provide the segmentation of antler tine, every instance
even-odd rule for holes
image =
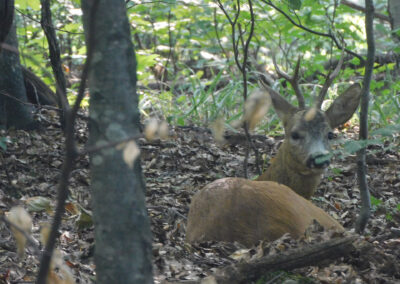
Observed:
[[[296,95],[299,105],[300,110],[305,108],[305,102],[304,97],[300,89],[298,81],[299,79],[299,73],[300,67],[301,57],[298,58],[295,68],[293,76],[290,76],[286,73],[279,69],[279,68],[276,62],[275,56],[273,53],[272,57],[274,66],[277,73],[279,77],[283,78],[290,83]]]
[[[341,54],[341,56],[337,65],[333,72],[330,74],[328,74],[323,86],[318,96],[317,103],[316,105],[318,109],[320,109],[322,105],[324,99],[329,88],[333,81],[338,75],[342,67],[344,60],[344,49],[343,47]]]

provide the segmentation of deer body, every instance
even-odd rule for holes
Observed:
[[[359,84],[354,84],[338,97],[325,112],[315,108],[307,109],[300,109],[293,106],[275,91],[265,86],[271,98],[272,104],[283,124],[285,131],[285,140],[281,146],[276,157],[266,172],[255,181],[237,178],[225,178],[213,182],[195,194],[191,204],[188,219],[186,241],[193,242],[210,240],[225,241],[237,241],[247,246],[255,243],[259,240],[273,240],[281,236],[285,233],[289,233],[294,237],[300,237],[315,218],[325,229],[333,228],[343,232],[343,227],[328,214],[308,201],[315,191],[321,179],[321,175],[330,163],[330,141],[333,137],[332,129],[346,122],[354,114],[359,102],[361,90]]]
[[[192,200],[188,219],[186,240],[191,243],[213,240],[218,241],[238,242],[249,247],[260,240],[272,241],[289,232],[293,237],[301,237],[314,219],[326,229],[344,230],[340,224],[325,212],[284,185],[269,181],[252,181],[240,178],[224,178],[215,181],[196,193]]]

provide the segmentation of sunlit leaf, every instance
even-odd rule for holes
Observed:
[[[129,141],[125,146],[123,150],[123,158],[126,164],[131,168],[133,168],[134,163],[137,158],[138,158],[140,154],[140,150],[135,141]]]

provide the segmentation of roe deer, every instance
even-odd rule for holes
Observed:
[[[299,108],[293,106],[275,91],[264,85],[271,98],[272,104],[283,124],[285,131],[285,139],[269,169],[255,181],[238,178],[224,178],[213,182],[195,194],[192,200],[188,217],[186,240],[190,243],[209,240],[222,241],[237,241],[247,246],[251,245],[260,240],[273,240],[288,232],[295,237],[300,237],[315,218],[325,229],[332,228],[343,232],[343,227],[328,214],[305,199],[311,197],[319,183],[323,172],[330,162],[329,143],[333,136],[332,129],[346,122],[353,115],[359,104],[361,88],[358,84],[352,85],[331,104],[327,111],[323,112],[320,108],[328,86],[333,81],[334,75],[329,76],[322,89],[315,107],[306,110],[304,104],[304,98],[300,92],[296,80],[299,64],[298,60],[294,77],[290,78],[276,67],[279,75],[288,79],[293,86],[299,101]],[[339,65],[332,74],[339,72]]]

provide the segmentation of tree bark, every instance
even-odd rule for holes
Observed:
[[[390,18],[391,27],[393,31],[398,30],[400,27],[400,1],[396,0],[388,0],[388,11]],[[395,32],[393,35],[398,41],[400,40],[400,36],[398,31],[395,35]]]
[[[123,159],[121,150],[112,147],[90,154],[92,200],[95,229],[95,253],[94,257],[97,274],[97,283],[153,283],[152,276],[151,249],[152,239],[148,217],[145,205],[145,186],[141,170],[140,159],[136,160],[132,170],[127,165]],[[124,0],[113,1],[109,0],[91,1],[82,1],[83,19],[88,49],[92,50],[94,55],[89,74],[90,106],[89,145],[94,146],[108,143],[139,133],[139,123],[138,98],[136,92],[136,61],[131,38]],[[92,12],[93,6],[97,7],[96,12]]]
[[[17,129],[32,129],[36,127],[36,125],[31,112],[31,107],[26,104],[27,100],[26,91],[19,58],[16,30],[15,21],[6,37],[0,53],[0,128],[6,128],[13,127]],[[0,9],[4,6],[0,5]]]
[[[0,7],[0,51],[1,53],[2,45],[8,34],[12,26],[14,15],[14,0],[5,0],[1,2]]]

